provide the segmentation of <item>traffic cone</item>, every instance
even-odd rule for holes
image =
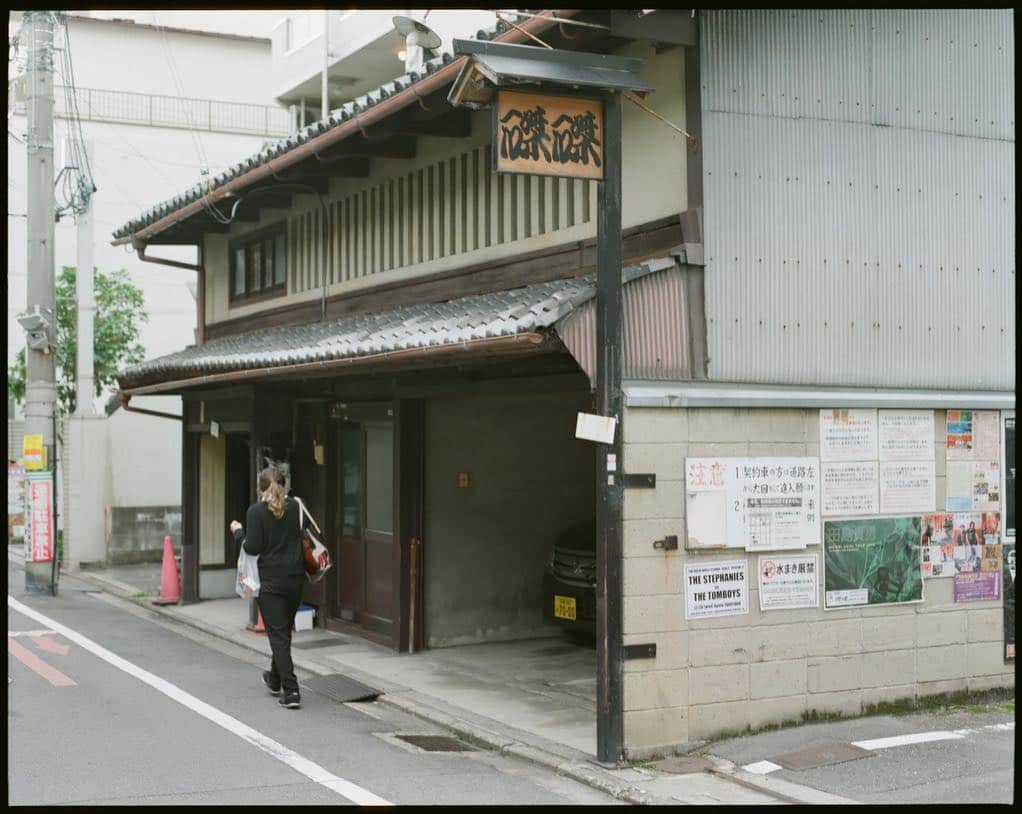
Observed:
[[[162,566],[160,597],[153,599],[153,603],[159,605],[176,604],[180,602],[181,596],[181,587],[171,536],[165,536]]]

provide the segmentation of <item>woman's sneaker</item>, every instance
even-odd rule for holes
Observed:
[[[299,709],[301,705],[300,697],[299,693],[286,693],[278,702],[280,706],[289,709]]]
[[[262,674],[262,680],[271,695],[278,696],[282,695],[282,689],[279,680],[274,682],[272,674],[268,671],[264,671]]]

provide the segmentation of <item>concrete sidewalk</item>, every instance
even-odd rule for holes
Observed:
[[[538,764],[628,802],[644,804],[714,804],[837,803],[852,801],[775,778],[751,774],[722,759],[709,758],[704,769],[679,775],[676,760],[608,769],[596,762],[595,651],[557,638],[463,646],[403,655],[363,639],[318,629],[295,633],[293,657],[297,669],[313,674],[341,673],[382,691],[377,703],[394,707],[452,731],[469,742]],[[206,600],[190,605],[155,606],[151,600],[158,592],[160,564],[120,566],[61,575],[63,581],[83,580],[112,595],[131,600],[169,619],[269,656],[267,637],[246,630],[250,605],[240,598]],[[9,546],[9,559],[18,564],[22,559],[20,546]],[[302,644],[316,642],[314,649],[303,649]]]

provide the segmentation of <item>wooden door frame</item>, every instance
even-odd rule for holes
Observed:
[[[395,621],[393,647],[400,652],[415,652],[423,648],[425,626],[422,611],[423,520],[424,516],[425,401],[421,399],[404,399],[395,397],[393,404],[394,428],[394,526],[395,531],[394,606]],[[412,612],[412,574],[414,570],[415,576],[415,608]],[[409,637],[414,618],[414,641]]]

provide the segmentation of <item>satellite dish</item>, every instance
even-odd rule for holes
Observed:
[[[442,43],[441,39],[433,30],[423,23],[412,18],[396,14],[392,19],[395,30],[405,38],[405,66],[406,72],[418,71],[422,69],[426,56],[427,51],[431,52],[440,47]],[[435,55],[430,53],[431,57]]]

